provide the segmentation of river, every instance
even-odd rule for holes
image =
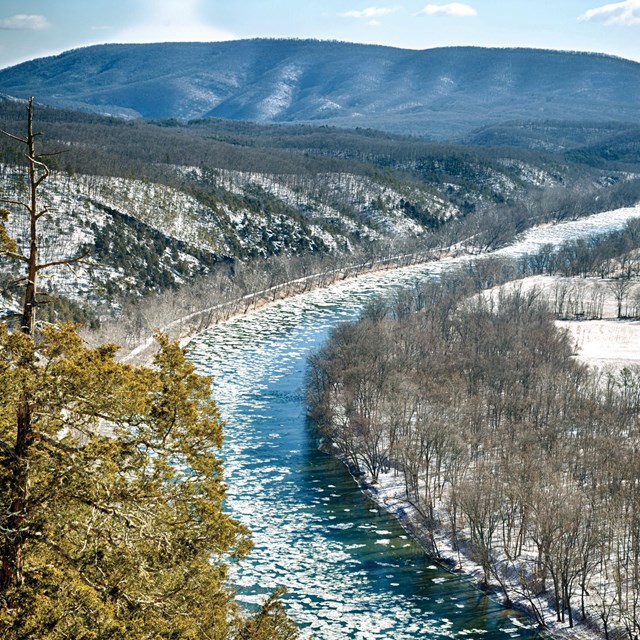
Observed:
[[[451,574],[434,563],[391,516],[365,497],[342,464],[320,451],[312,429],[305,420],[303,388],[307,356],[322,344],[333,325],[357,316],[370,299],[434,276],[452,262],[443,262],[391,272],[370,275],[298,296],[228,321],[193,339],[188,353],[200,372],[214,377],[214,394],[226,422],[224,450],[229,511],[251,529],[255,546],[248,559],[235,569],[232,577],[241,601],[251,606],[280,584],[289,590],[284,599],[293,618],[317,639],[396,640],[447,637],[499,639],[539,637],[527,618],[501,607],[497,601],[483,594],[464,576]],[[519,254],[541,244],[593,233],[593,217],[578,227],[557,225],[528,235],[504,253]],[[620,226],[628,214],[602,218],[597,230]]]

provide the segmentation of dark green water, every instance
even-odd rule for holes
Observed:
[[[351,284],[302,296],[225,324],[199,337],[190,345],[191,357],[201,372],[215,376],[215,394],[227,423],[224,454],[229,488],[228,509],[251,528],[256,547],[234,576],[242,600],[251,606],[279,584],[288,587],[287,606],[300,625],[320,639],[399,639],[454,637],[497,639],[538,637],[525,618],[480,593],[469,581],[434,565],[431,559],[411,540],[395,518],[379,508],[363,494],[342,465],[319,450],[312,430],[305,420],[303,386],[307,356],[324,341],[331,326],[345,318],[355,317],[367,300],[399,282],[400,275],[363,278]]]

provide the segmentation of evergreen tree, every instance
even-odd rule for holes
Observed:
[[[26,143],[30,180],[30,199],[25,204],[4,200],[5,204],[24,206],[31,217],[30,249],[22,261],[28,269],[20,331],[0,326],[0,637],[8,640],[109,639],[294,639],[299,635],[275,594],[253,618],[245,619],[234,601],[234,593],[227,581],[228,565],[245,557],[251,545],[247,529],[223,511],[225,492],[222,464],[216,453],[222,443],[222,425],[216,404],[210,397],[210,379],[197,374],[180,347],[159,334],[160,349],[151,367],[135,367],[115,361],[115,345],[88,348],[71,325],[36,327],[37,273],[48,265],[38,263],[37,221],[46,211],[38,208],[37,189],[49,172],[32,145],[32,100],[28,103],[28,138],[13,137]],[[3,224],[9,212],[3,210],[0,220],[0,251],[16,256],[16,248]]]

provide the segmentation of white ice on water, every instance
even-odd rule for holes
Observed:
[[[338,317],[353,318],[373,296],[430,277],[465,258],[458,258],[396,271],[368,275],[321,290],[312,291],[223,323],[195,339],[190,346],[190,356],[202,372],[215,377],[215,395],[227,424],[224,450],[229,510],[252,529],[255,546],[249,560],[245,561],[234,576],[246,603],[258,603],[266,591],[284,583],[292,594],[287,601],[293,616],[318,637],[328,640],[349,638],[371,640],[456,636],[451,620],[437,618],[437,605],[432,609],[401,594],[393,598],[371,587],[367,573],[350,552],[366,545],[342,544],[324,534],[330,517],[318,518],[315,504],[298,501],[295,470],[286,464],[300,465],[301,451],[293,448],[283,460],[264,452],[279,446],[281,431],[302,426],[304,418],[294,415],[294,424],[271,424],[264,433],[255,427],[256,421],[273,415],[277,409],[269,403],[287,402],[287,398],[269,397],[269,386],[303,367],[308,354]],[[513,245],[499,254],[517,256],[545,245],[622,227],[629,218],[640,217],[640,207],[599,214],[585,220],[549,226],[528,232]],[[392,532],[379,528],[376,544],[401,547],[406,541],[388,536]],[[319,486],[315,503],[340,497],[328,492],[334,487],[328,484],[326,495]],[[502,629],[506,637],[516,637],[521,630],[514,624]],[[458,635],[481,637],[482,630],[466,630]],[[301,388],[294,393],[294,406],[300,406]],[[445,575],[435,581],[447,581]]]

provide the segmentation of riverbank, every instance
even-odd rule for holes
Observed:
[[[481,254],[465,249],[464,244],[438,249],[428,249],[423,252],[398,255],[374,259],[306,275],[229,300],[184,314],[153,329],[167,334],[170,338],[178,340],[183,346],[196,336],[219,323],[262,309],[276,302],[363,276],[391,270],[405,269],[438,262],[443,268],[445,263],[453,263],[462,259],[494,256],[515,259],[535,253],[546,246],[557,246],[565,241],[622,228],[629,220],[640,217],[640,204],[634,206],[599,213],[575,220],[553,224],[549,223],[528,229],[511,245],[495,251]],[[121,360],[135,364],[147,364],[153,356],[155,341],[151,332],[144,338],[140,338],[130,349],[122,348],[119,356]],[[97,334],[94,340],[91,336],[86,336],[89,342],[101,343],[107,341],[124,345],[126,341],[113,336]]]
[[[406,254],[373,260],[309,275],[291,280],[227,301],[184,315],[158,328],[157,332],[163,333],[185,346],[195,337],[221,322],[225,322],[263,309],[275,303],[343,282],[347,282],[362,276],[373,275],[391,270],[405,269],[439,261],[445,258],[458,257],[464,253],[458,249],[454,252],[451,248],[444,250],[428,250],[422,253]],[[148,364],[157,348],[155,338],[151,335],[129,350],[122,349],[119,356],[121,361],[133,364]]]
[[[498,601],[507,608],[523,612],[531,618],[531,628],[539,628],[544,635],[561,640],[602,640],[603,632],[595,627],[598,622],[593,618],[586,622],[578,621],[573,628],[555,620],[556,613],[551,603],[545,597],[537,598],[535,604],[545,621],[545,626],[541,627],[536,620],[536,615],[530,602],[513,587],[505,590],[496,581],[492,581],[487,585],[483,584],[483,572],[481,566],[472,560],[468,543],[469,539],[469,532],[462,531],[458,532],[459,543],[457,549],[452,537],[441,524],[432,529],[427,523],[425,516],[406,497],[404,490],[404,478],[401,473],[391,470],[388,474],[380,474],[377,484],[372,484],[370,476],[352,475],[362,492],[382,508],[395,516],[409,535],[420,544],[428,555],[451,572],[465,575],[476,584],[477,588]],[[443,523],[444,514],[442,508],[435,508],[433,522]]]
[[[477,566],[466,562],[467,559],[463,553],[460,559],[456,551],[452,551],[452,556],[453,560],[458,562],[459,568],[466,570],[470,575],[477,571]],[[394,494],[385,495],[383,486],[379,485],[374,488],[375,492],[382,501],[382,506],[388,507],[391,506],[402,508],[402,503],[395,503],[394,505],[389,505],[390,500],[395,500]],[[573,638],[586,632],[582,629],[574,629],[570,630],[566,629],[556,632],[565,636],[569,635]],[[440,551],[440,555],[444,557],[445,541],[444,539],[437,544]],[[402,477],[398,481],[398,476],[394,476],[393,473],[389,475],[396,480],[402,487]],[[403,514],[405,515],[410,511],[405,508]],[[244,315],[248,312],[244,312],[236,315]],[[385,504],[385,498],[387,498],[387,504]],[[595,637],[587,635],[583,637]],[[252,308],[249,312],[253,312]]]
[[[467,635],[495,640],[514,638],[534,640],[534,631],[518,630],[496,600],[486,601],[463,575],[456,576],[435,565],[403,529],[395,517],[366,500],[342,464],[318,450],[317,438],[306,422],[303,388],[307,358],[321,347],[331,329],[346,320],[356,319],[369,302],[405,283],[410,288],[416,281],[416,274],[390,272],[317,291],[216,326],[189,344],[189,355],[199,372],[214,378],[214,395],[227,426],[223,452],[229,511],[253,531],[254,550],[232,578],[247,603],[257,602],[264,586],[287,585],[286,604],[300,624],[324,640],[413,640]],[[432,271],[426,268],[418,277],[429,278]],[[528,625],[526,616],[512,615]]]

